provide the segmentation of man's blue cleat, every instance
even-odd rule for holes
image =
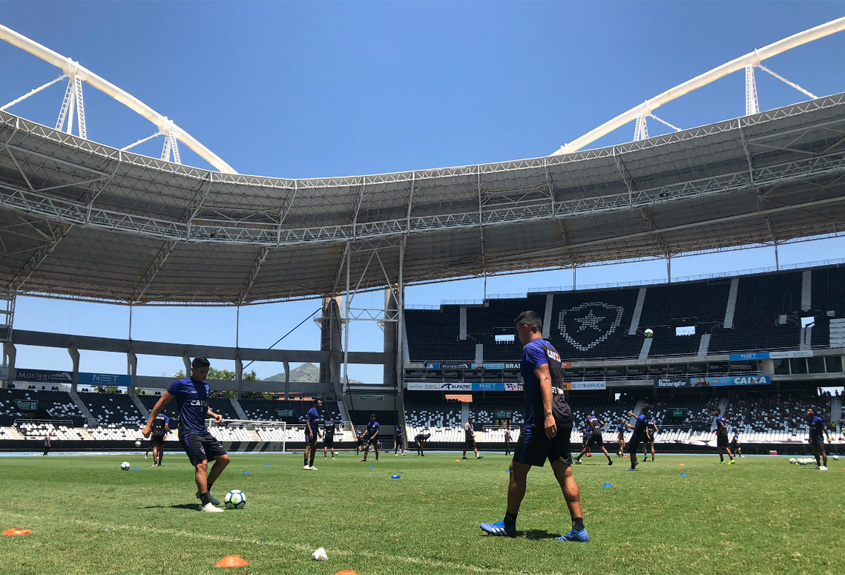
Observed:
[[[587,542],[591,541],[585,528],[583,530],[577,531],[573,529],[568,533],[562,536],[554,538],[555,540],[560,541]]]
[[[516,537],[516,530],[515,525],[508,526],[502,521],[494,523],[484,523],[480,524],[481,529],[487,533],[493,535]]]

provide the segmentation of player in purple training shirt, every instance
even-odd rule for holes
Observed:
[[[151,411],[148,422],[142,430],[143,437],[149,437],[152,432],[153,422],[167,403],[176,398],[179,415],[178,438],[195,469],[195,481],[198,488],[197,495],[202,504],[201,510],[207,512],[223,512],[216,506],[221,503],[211,495],[211,487],[231,460],[222,445],[209,431],[205,424],[205,417],[214,418],[218,423],[223,420],[222,415],[213,412],[208,406],[210,388],[206,381],[210,368],[210,362],[206,358],[198,357],[192,361],[190,377],[176,381],[167,389]],[[214,460],[214,464],[209,468],[208,459]]]
[[[562,541],[587,542],[590,540],[584,525],[579,489],[572,472],[570,437],[573,425],[572,411],[565,398],[562,377],[563,373],[559,354],[554,347],[542,339],[542,320],[536,312],[526,311],[519,315],[515,321],[518,337],[524,347],[521,364],[525,405],[524,421],[509,470],[509,479],[506,514],[503,520],[495,523],[481,523],[480,528],[491,535],[516,536],[516,518],[526,490],[527,475],[532,466],[542,467],[548,458],[556,478],[562,489],[572,522],[572,528],[568,533],[555,539]]]

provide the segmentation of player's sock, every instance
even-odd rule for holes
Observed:
[[[203,505],[210,504],[211,502],[210,498],[210,494],[208,492],[200,494],[200,498]]]
[[[573,518],[572,521],[572,529],[576,531],[580,531],[584,529],[585,529],[584,522],[582,517],[577,517],[579,518]]]
[[[504,524],[509,528],[515,528],[516,520],[518,514],[512,514],[506,512],[504,519]]]

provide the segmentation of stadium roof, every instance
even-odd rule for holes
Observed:
[[[845,225],[845,93],[628,144],[555,156],[491,164],[353,177],[297,180],[218,173],[120,151],[2,112],[0,120],[0,286],[13,292],[131,303],[239,304],[336,294],[345,291],[347,263],[353,288],[364,289],[472,276],[711,251],[841,233]]]

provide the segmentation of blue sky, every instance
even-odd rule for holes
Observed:
[[[100,2],[27,2],[2,2],[1,23],[92,70],[176,122],[240,172],[281,177],[307,177],[368,174],[543,156],[648,98],[737,57],[798,32],[845,15],[842,2]],[[235,308],[148,307],[133,309],[133,339],[221,345],[235,345]],[[123,306],[20,297],[14,327],[78,334],[128,337],[129,309]],[[819,96],[845,91],[845,34],[841,33],[768,60],[766,66]],[[682,129],[744,115],[744,77],[738,73],[659,109],[656,114]],[[152,125],[88,86],[85,92],[88,137],[119,148],[153,133]],[[317,300],[241,308],[239,342],[242,347],[267,347],[319,307]],[[57,69],[0,41],[0,106],[60,75]],[[674,259],[672,278],[774,266],[771,248]],[[599,284],[666,278],[665,261],[578,270],[578,285]],[[485,284],[481,279],[407,288],[410,305],[436,305],[445,300],[482,299]],[[488,278],[486,294],[524,294],[528,288],[572,286],[571,270]],[[843,240],[781,246],[779,253],[781,266],[843,257]],[[8,111],[53,126],[64,89],[58,84]],[[758,70],[760,109],[768,109],[806,99],[803,95]],[[66,351],[18,347],[18,367],[67,369],[72,365]],[[82,352],[82,371],[125,373],[126,359],[119,354]],[[281,344],[281,348],[318,349],[319,331],[310,320]],[[381,349],[380,331],[372,324],[353,326],[351,350]],[[139,372],[144,375],[167,375],[181,368],[180,359],[140,357]],[[381,379],[380,369],[352,365],[349,377],[375,382]],[[593,147],[632,140],[632,124],[594,143]],[[354,307],[380,307],[381,293],[356,296]],[[281,365],[255,364],[259,377],[281,372]],[[160,156],[160,138],[134,151]],[[182,162],[208,167],[183,145]],[[669,130],[651,120],[651,136]]]

